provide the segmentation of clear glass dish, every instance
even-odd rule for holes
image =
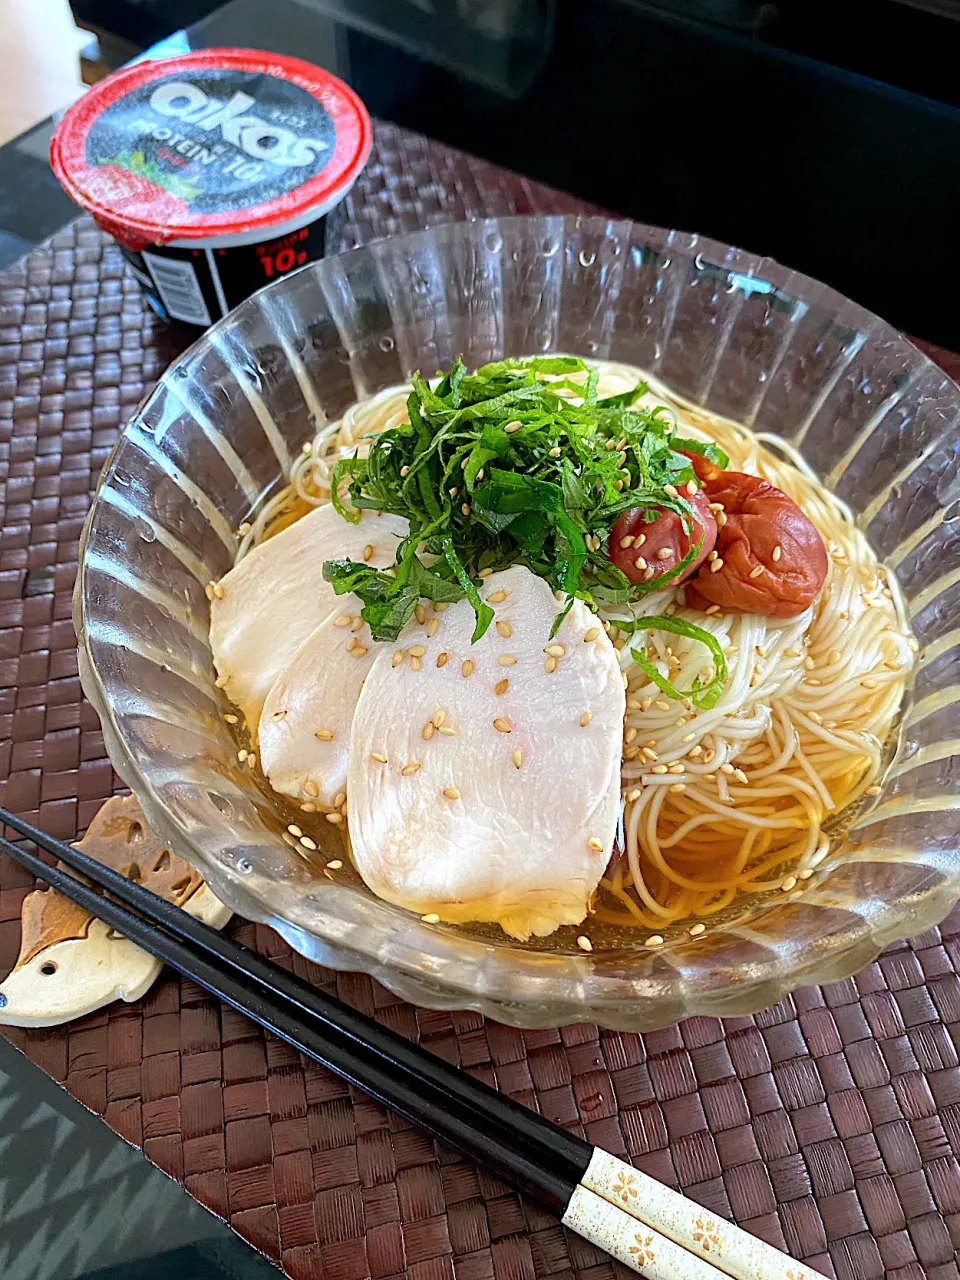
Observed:
[[[75,609],[83,687],[100,715],[110,756],[155,826],[238,913],[276,928],[298,951],[326,966],[367,972],[404,998],[437,1008],[472,1008],[506,1023],[540,1027],[584,1020],[619,1029],[651,1030],[690,1015],[739,1015],[770,1005],[798,985],[843,979],[871,960],[886,943],[930,928],[960,897],[960,795],[953,761],[960,752],[960,519],[960,388],[887,324],[818,283],[753,255],[699,237],[601,218],[521,217],[457,224],[385,241],[310,266],[260,291],[218,324],[169,369],[126,429],[106,467],[83,536]],[[507,355],[559,352],[637,364],[697,405],[794,441],[824,481],[854,508],[875,548],[899,576],[923,651],[901,724],[899,748],[880,795],[841,832],[816,877],[791,892],[743,902],[699,938],[669,937],[663,948],[558,953],[426,924],[358,887],[311,874],[281,839],[249,770],[240,765],[209,660],[205,587],[234,561],[235,531],[254,505],[276,490],[289,463],[319,423],[418,369],[432,371],[462,354],[471,366]]]

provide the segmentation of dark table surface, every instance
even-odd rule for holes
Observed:
[[[525,18],[487,39],[407,14],[370,3],[354,4],[351,25],[335,21],[333,4],[312,7],[289,0],[235,0],[167,45],[171,52],[220,44],[253,45],[307,57],[353,82],[378,116],[415,127],[642,220],[694,227],[768,253],[825,279],[922,337],[959,347],[956,255],[941,251],[960,204],[957,152],[960,112],[953,106],[831,69],[816,69],[735,32],[708,32],[608,0],[520,6]],[[262,1280],[274,1268],[0,1038],[0,1273],[4,1280],[155,1280]],[[49,122],[0,149],[0,265],[13,260],[76,215],[46,167]]]

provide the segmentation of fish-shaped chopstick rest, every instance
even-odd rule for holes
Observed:
[[[160,973],[161,963],[52,889],[31,891],[23,901],[20,952],[14,969],[0,986],[0,1023],[28,1027],[52,1026],[78,1018],[116,1000],[135,1001],[145,994]],[[217,929],[226,924],[232,913],[213,895],[198,873],[153,834],[134,796],[110,798],[98,811],[77,848],[141,884]]]

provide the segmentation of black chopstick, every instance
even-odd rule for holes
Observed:
[[[505,1183],[528,1195],[561,1217],[564,1224],[653,1280],[821,1280],[817,1274],[754,1237],[602,1150],[591,1146],[207,926],[178,907],[0,807],[0,820],[86,878],[82,880],[0,836],[0,850],[71,900],[312,1059],[489,1169]]]
[[[533,1112],[225,936],[155,894],[0,807],[0,820],[107,892],[108,897],[10,841],[0,838],[0,850],[135,943],[181,972],[333,1072],[491,1170],[499,1178],[562,1216],[590,1161],[594,1148]]]

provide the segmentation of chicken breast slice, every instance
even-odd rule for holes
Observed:
[[[358,525],[344,520],[330,504],[318,508],[252,550],[219,581],[221,590],[211,603],[210,639],[215,666],[228,698],[242,710],[252,732],[256,730],[265,698],[274,682],[312,631],[339,605],[332,587],[323,577],[322,566],[326,559],[346,558],[369,563],[378,568],[393,564],[398,540],[407,535],[407,521],[397,516],[364,512]]]
[[[270,688],[261,714],[258,733],[261,767],[275,790],[326,809],[334,808],[337,796],[346,792],[351,728],[361,688],[380,648],[372,639],[368,625],[360,623],[361,601],[352,594],[337,598],[337,606],[304,642]]]
[[[382,898],[419,913],[434,913],[447,922],[494,921],[516,938],[550,934],[561,924],[580,923],[612,852],[620,799],[620,770],[625,694],[616,651],[594,616],[577,601],[553,641],[549,632],[560,607],[547,584],[523,566],[517,566],[487,578],[480,593],[496,609],[496,624],[473,646],[474,614],[466,600],[429,616],[440,624],[430,638],[430,621],[403,634],[404,661],[394,667],[395,645],[378,654],[362,690],[353,723],[347,792],[349,831],[355,865],[369,888]],[[546,652],[557,645],[555,671]]]

